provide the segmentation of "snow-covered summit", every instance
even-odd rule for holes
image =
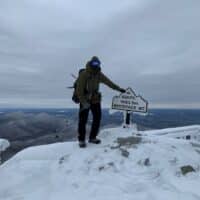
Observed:
[[[200,143],[196,140],[190,140],[178,139],[166,136],[170,129],[162,130],[165,134],[153,134],[153,132],[141,132],[137,133],[132,129],[115,128],[103,130],[100,135],[103,143],[99,145],[89,144],[86,149],[80,149],[76,142],[59,143],[29,148],[22,151],[5,163],[0,168],[0,186],[0,200],[41,200],[45,199],[52,200],[91,200],[147,200],[151,199],[156,200],[200,200]],[[181,172],[181,167],[191,165],[196,172],[183,175]],[[181,130],[186,132],[187,128]]]

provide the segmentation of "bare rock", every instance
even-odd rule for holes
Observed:
[[[190,165],[186,165],[188,166],[182,166],[181,169],[182,174],[185,175],[192,172],[195,172],[195,169]]]
[[[117,138],[117,142],[121,148],[121,146],[123,146],[130,147],[135,145],[141,143],[142,139],[143,138],[139,137],[129,136],[131,137],[121,138]]]
[[[122,156],[128,158],[130,153],[125,149],[121,148],[120,147],[121,154]]]
[[[147,158],[144,160],[144,166],[150,166],[151,165],[150,160],[151,159]]]

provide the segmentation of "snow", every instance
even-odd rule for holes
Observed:
[[[7,141],[9,140],[3,139],[0,138],[0,152],[5,151],[10,145],[11,144]]]
[[[186,139],[187,136],[190,136],[191,140],[196,140],[200,142],[200,126],[198,125],[192,125],[194,126],[190,126],[175,128],[171,128],[158,130],[144,131],[143,134],[153,135],[158,136],[164,136],[171,137],[175,138]]]
[[[86,149],[80,149],[76,142],[59,143],[28,148],[19,153],[0,167],[0,180],[4,180],[0,184],[0,200],[41,200],[45,199],[52,200],[103,200],[164,200],[200,200],[200,193],[199,189],[200,185],[200,144],[198,140],[195,141],[185,140],[167,136],[178,132],[192,132],[194,127],[186,127],[174,129],[167,129],[160,131],[165,135],[158,134],[158,131],[144,132],[140,132],[142,139],[140,143],[130,146],[120,147],[129,152],[129,157],[122,156],[122,152],[116,143],[117,138],[133,136],[135,132],[132,128],[124,129],[120,127],[101,131],[100,137],[103,143],[99,145],[89,144]],[[180,166],[189,165],[193,166],[196,172],[185,175],[181,175]],[[149,163],[145,165],[146,159],[149,159]]]

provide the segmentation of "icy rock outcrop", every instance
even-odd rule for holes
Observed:
[[[6,150],[10,145],[9,141],[5,139],[0,139],[0,152],[2,152]]]
[[[0,165],[2,161],[2,157],[1,156],[3,151],[5,151],[10,145],[9,141],[5,139],[0,139]]]
[[[182,166],[181,168],[181,172],[184,176],[185,175],[189,173],[197,171],[190,165],[186,165],[188,166]]]

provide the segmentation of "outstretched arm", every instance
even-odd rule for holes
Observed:
[[[106,85],[114,90],[116,90],[120,92],[125,92],[125,90],[121,88],[110,80],[108,77],[101,72],[100,75],[100,82]]]

